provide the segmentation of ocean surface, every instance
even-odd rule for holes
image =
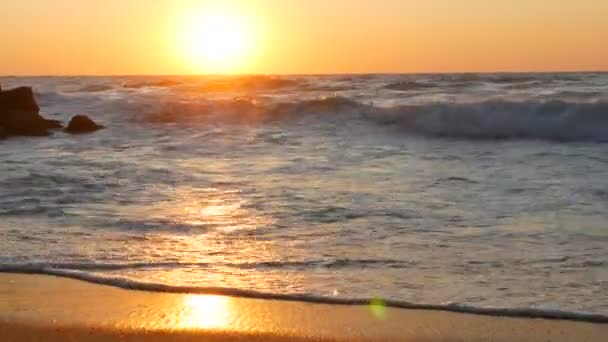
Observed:
[[[66,121],[74,114],[87,114],[108,129],[87,135],[71,136],[59,131],[46,138],[16,138],[0,141],[0,270],[62,274],[111,283],[200,288],[218,287],[281,295],[314,296],[342,300],[380,297],[390,301],[485,308],[552,310],[608,315],[608,73],[563,74],[500,74],[196,77],[0,77],[4,89],[25,85],[33,86],[44,117]]]

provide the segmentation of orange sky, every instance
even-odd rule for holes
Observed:
[[[340,73],[520,71],[608,70],[608,0],[290,0],[1,0],[0,5],[0,45],[0,75],[111,74],[188,74],[221,72],[242,73]],[[186,16],[204,16],[206,12],[218,8],[246,21],[241,29],[251,33],[254,46],[227,70],[216,70],[211,66],[193,62],[193,58],[183,46],[186,33],[182,22]]]

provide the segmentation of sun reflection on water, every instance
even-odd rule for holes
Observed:
[[[134,207],[124,206],[116,209],[126,217],[146,217],[152,222],[159,222],[158,230],[169,230],[176,227],[193,229],[191,233],[209,233],[213,232],[224,233],[252,230],[271,225],[273,221],[272,217],[261,214],[249,206],[249,201],[243,197],[239,189],[225,189],[210,187],[197,188],[189,187],[177,187],[179,188],[166,189],[156,196],[160,198],[164,197],[168,200],[159,200],[145,207]]]
[[[275,219],[271,214],[261,212],[247,190],[241,190],[236,184],[224,184],[213,186],[208,184],[198,187],[187,186],[155,189],[161,192],[155,197],[163,200],[151,201],[151,205],[134,207],[124,206],[116,209],[126,218],[140,217],[151,223],[129,234],[137,239],[126,248],[125,254],[132,256],[131,261],[152,265],[145,269],[120,270],[121,274],[138,279],[175,285],[214,286],[245,288],[254,287],[260,290],[271,290],[279,281],[281,286],[287,287],[291,286],[292,279],[277,275],[270,277],[268,272],[257,268],[255,264],[275,261],[288,252],[289,246],[285,243],[279,246],[273,240],[260,238],[273,228]],[[189,305],[200,308],[202,305]]]
[[[203,226],[224,232],[229,232],[243,230],[252,230],[265,225],[271,224],[272,220],[268,218],[259,216],[255,211],[245,207],[247,203],[240,195],[240,191],[236,190],[224,190],[209,188],[202,194],[196,194],[185,192],[175,197],[178,201],[185,204],[181,206],[172,207],[174,212],[173,216],[177,216],[182,222],[195,226]]]

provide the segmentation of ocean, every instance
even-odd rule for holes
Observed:
[[[306,76],[0,77],[4,89],[25,85],[33,86],[44,117],[65,121],[75,114],[87,114],[107,129],[91,134],[72,136],[58,131],[49,137],[0,140],[0,270],[62,275],[134,288],[145,286],[171,290],[219,288],[272,295],[348,300],[376,298],[425,305],[548,311],[608,315],[608,74],[595,73],[538,74],[346,75]]]

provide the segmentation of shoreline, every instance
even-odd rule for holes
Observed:
[[[170,285],[135,281],[123,278],[103,277],[71,270],[35,267],[31,264],[30,267],[0,267],[0,274],[14,274],[48,276],[71,279],[88,283],[134,291],[190,295],[194,294],[201,295],[217,295],[248,299],[271,300],[318,304],[357,306],[365,306],[376,300],[380,301],[384,307],[398,309],[423,310],[500,317],[557,320],[563,320],[592,323],[608,323],[608,316],[602,314],[582,312],[525,308],[478,307],[458,304],[425,304],[378,298],[365,299],[361,298],[344,298],[313,295],[269,293],[251,290],[223,287],[201,287]]]
[[[0,341],[44,341],[77,340],[108,341],[117,339],[133,341],[187,341],[204,339],[212,341],[248,340],[281,341],[472,341],[482,340],[505,341],[603,341],[608,332],[608,324],[537,318],[502,317],[432,310],[304,302],[204,294],[188,294],[131,290],[49,275],[0,273]]]

